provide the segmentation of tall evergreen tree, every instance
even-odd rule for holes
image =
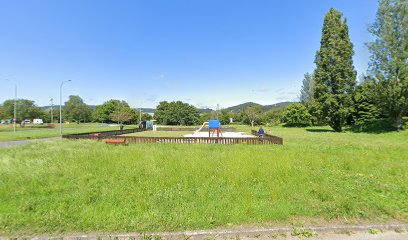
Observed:
[[[366,78],[356,89],[353,95],[354,106],[353,113],[353,120],[354,124],[358,125],[362,125],[370,122],[380,117],[380,113],[376,103],[375,94],[372,90],[376,88],[376,84],[371,78]]]
[[[313,99],[314,90],[314,86],[313,75],[309,73],[305,73],[304,76],[304,78],[302,84],[300,99],[301,102],[306,105],[307,104]]]
[[[408,112],[408,19],[408,0],[380,0],[375,22],[369,27],[369,31],[375,36],[375,41],[368,44],[371,55],[371,60],[369,68],[371,75],[376,79],[378,88],[376,92],[378,103],[383,112],[391,118],[395,120],[398,131],[403,127],[402,117]]]
[[[330,126],[337,132],[341,131],[351,111],[352,101],[352,93],[356,84],[356,72],[354,68],[352,58],[354,53],[352,44],[349,37],[348,28],[346,19],[342,19],[342,14],[331,7],[325,17],[322,30],[321,47],[317,54],[315,62],[316,64],[316,69],[314,73],[314,95],[315,107],[317,106],[322,115]]]

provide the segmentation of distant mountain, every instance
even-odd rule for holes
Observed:
[[[263,107],[264,111],[268,111],[274,109],[283,108],[291,104],[296,103],[298,102],[294,102],[286,101],[284,102],[280,102],[275,104],[269,105],[264,105]]]
[[[233,112],[238,112],[250,106],[257,106],[261,107],[262,111],[268,111],[274,109],[282,108],[287,106],[290,104],[295,103],[293,102],[285,101],[287,102],[282,102],[270,105],[262,105],[257,103],[251,102],[249,102],[226,108],[226,110]]]
[[[208,108],[202,109],[204,108],[199,108],[197,109],[201,112],[199,113],[209,113],[215,110]]]
[[[248,102],[234,106],[226,108],[226,110],[233,112],[238,112],[245,109],[246,108],[250,106],[258,106],[262,108],[263,108],[263,106],[257,103],[251,102]]]
[[[142,112],[147,113],[155,113],[156,109],[152,108],[141,108]],[[137,113],[139,110],[139,108],[134,108],[134,109]]]

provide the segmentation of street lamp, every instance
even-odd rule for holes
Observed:
[[[14,105],[13,103],[14,110],[13,125],[13,130],[15,134],[16,131],[16,119],[17,121],[16,116],[17,110],[16,106],[17,102],[17,85],[18,84],[14,83],[14,91],[15,89],[14,94],[15,92],[14,97]],[[4,79],[7,81],[9,81],[9,79]]]
[[[139,111],[139,126],[141,123],[142,110],[140,106]]]
[[[73,80],[65,80],[67,81],[62,81],[60,85],[60,116],[59,114],[60,122],[60,136],[62,136],[62,88],[63,84],[67,82],[71,82]]]
[[[139,127],[141,125],[142,121],[142,106],[144,102],[143,99],[140,103],[139,112]]]
[[[51,112],[50,123],[53,124],[53,98],[50,99],[51,105]]]
[[[16,131],[16,119],[17,121],[16,117],[17,109],[16,110],[17,98],[17,84],[15,84],[15,89],[14,104],[14,118],[13,120],[14,124],[13,123],[14,134]]]

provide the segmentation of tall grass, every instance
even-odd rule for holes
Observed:
[[[83,140],[79,141],[60,140],[48,143],[37,143],[11,148],[0,149],[0,234],[69,232],[102,232],[155,231],[212,228],[229,224],[262,223],[272,221],[288,221],[295,217],[334,219],[353,219],[377,222],[393,219],[408,221],[408,132],[380,134],[342,133],[327,132],[320,128],[299,129],[274,128],[269,130],[272,134],[284,137],[285,145],[281,146],[181,144],[143,144],[123,146],[110,146],[100,142]]]
[[[45,128],[31,129],[18,127],[15,133],[13,131],[12,125],[2,126],[0,124],[0,141],[8,141],[21,140],[42,138],[55,137],[60,135],[59,126],[56,126],[56,128]],[[104,124],[103,125],[99,124],[64,124],[63,134],[70,134],[91,132],[98,131],[106,131],[119,130],[119,126],[111,126]],[[137,127],[134,125],[126,125],[124,129],[133,128]]]

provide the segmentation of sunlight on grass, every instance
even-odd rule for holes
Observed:
[[[408,132],[380,134],[342,133],[325,132],[323,128],[267,128],[270,133],[284,138],[285,146],[252,145],[170,144],[139,144],[124,146],[111,146],[98,141],[78,140],[61,140],[0,149],[0,233],[33,233],[102,231],[106,232],[153,231],[212,228],[229,224],[259,223],[271,221],[287,221],[294,217],[334,219],[364,219],[372,221],[382,221],[392,219],[408,221],[408,161]],[[248,131],[249,127],[240,127],[240,131]]]

